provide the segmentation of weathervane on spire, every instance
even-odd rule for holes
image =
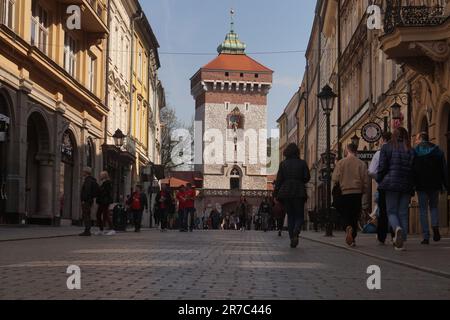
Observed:
[[[231,18],[231,32],[234,32],[234,17],[235,11],[233,8],[230,10]]]

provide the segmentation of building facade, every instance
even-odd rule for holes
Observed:
[[[218,48],[219,56],[200,69],[191,79],[192,94],[196,102],[195,120],[203,124],[201,128],[205,138],[202,146],[196,145],[196,159],[202,158],[202,164],[196,167],[196,171],[200,171],[203,176],[203,188],[199,198],[197,211],[201,213],[207,208],[218,207],[220,211],[227,212],[234,211],[241,196],[246,197],[250,204],[255,207],[267,193],[267,96],[271,87],[273,72],[245,54],[245,45],[239,39],[232,26],[231,30],[227,35],[225,40]]]
[[[79,193],[81,182],[81,167],[91,166],[97,174],[102,168],[101,149],[104,125],[108,110],[105,101],[105,82],[106,40],[108,35],[106,1],[83,1],[84,10],[80,11],[81,30],[72,30],[68,27],[66,10],[68,5],[65,1],[17,0],[0,2],[0,117],[7,120],[9,127],[1,143],[1,184],[2,194],[0,208],[1,223],[15,223],[22,222],[51,223],[61,219],[71,221],[80,220]]]
[[[68,1],[52,0],[1,0],[0,5],[0,218],[0,223],[78,224],[81,220],[81,212],[79,194],[82,183],[82,167],[93,168],[93,175],[98,178],[100,171],[108,170],[112,176],[117,200],[122,199],[133,183],[142,182],[141,169],[151,162],[158,162],[156,153],[149,150],[149,140],[158,140],[159,113],[158,109],[164,91],[157,77],[159,63],[157,50],[158,44],[138,1],[107,0],[77,1],[73,7]],[[123,147],[116,147],[112,137],[118,128],[128,137]],[[149,128],[152,116],[153,130],[151,134]],[[156,138],[149,136],[155,131]]]
[[[380,148],[378,142],[368,142],[363,138],[362,129],[367,123],[376,123],[383,131],[390,131],[399,126],[407,128],[412,138],[419,132],[426,131],[430,134],[432,141],[440,146],[449,157],[450,153],[448,138],[450,106],[448,88],[450,66],[449,61],[450,53],[448,28],[450,8],[448,1],[433,0],[425,1],[374,1],[369,3],[381,8],[381,22],[377,28],[369,27],[368,0],[318,0],[316,7],[315,18],[306,55],[307,65],[302,85],[305,90],[304,119],[299,115],[299,122],[305,120],[305,130],[300,130],[299,141],[306,140],[305,157],[312,169],[311,195],[308,210],[317,211],[325,196],[320,178],[321,158],[325,146],[324,121],[317,94],[325,84],[330,85],[338,96],[331,117],[331,140],[332,150],[339,158],[344,156],[343,150],[348,143],[357,142],[360,151],[370,155]],[[450,214],[449,197],[445,194],[440,201],[441,225],[444,229],[450,225]],[[410,208],[410,232],[420,232],[417,201],[413,198]],[[391,107],[396,103],[400,106],[400,116],[395,115]],[[372,200],[367,198],[364,205],[370,206]]]

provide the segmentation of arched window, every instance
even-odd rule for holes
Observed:
[[[230,189],[233,190],[240,190],[241,188],[241,174],[239,169],[237,168],[233,168],[230,174]]]

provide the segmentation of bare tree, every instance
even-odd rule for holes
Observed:
[[[190,164],[193,158],[191,153],[193,142],[193,123],[189,126],[180,123],[174,109],[167,106],[166,108],[162,109],[160,114],[162,127],[161,134],[161,163],[166,173],[170,171]]]

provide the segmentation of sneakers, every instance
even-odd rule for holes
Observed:
[[[278,235],[280,238],[282,236],[282,232],[283,231],[279,230]]]
[[[116,234],[115,230],[111,230],[109,231],[104,235],[108,236],[112,236]]]
[[[352,246],[353,242],[354,244],[353,232],[353,228],[350,226],[349,225],[346,229],[346,242],[348,246]]]
[[[87,230],[86,229],[83,233],[79,234],[79,236],[88,237],[92,236],[91,235],[91,232]]]
[[[397,228],[395,232],[395,236],[394,241],[393,243],[396,250],[401,251],[403,251],[400,249],[403,249],[404,241],[403,236],[403,232],[402,228],[398,227]]]
[[[95,231],[93,234],[96,236],[100,236],[104,235],[104,232],[99,230],[100,231]]]
[[[441,241],[441,237],[439,229],[439,227],[433,227],[433,232],[434,234],[433,239],[436,243],[437,242]]]
[[[353,248],[356,247],[356,243],[355,242],[351,242],[353,243],[349,246]]]
[[[430,243],[429,239],[425,239],[420,243],[423,245],[429,245]]]

